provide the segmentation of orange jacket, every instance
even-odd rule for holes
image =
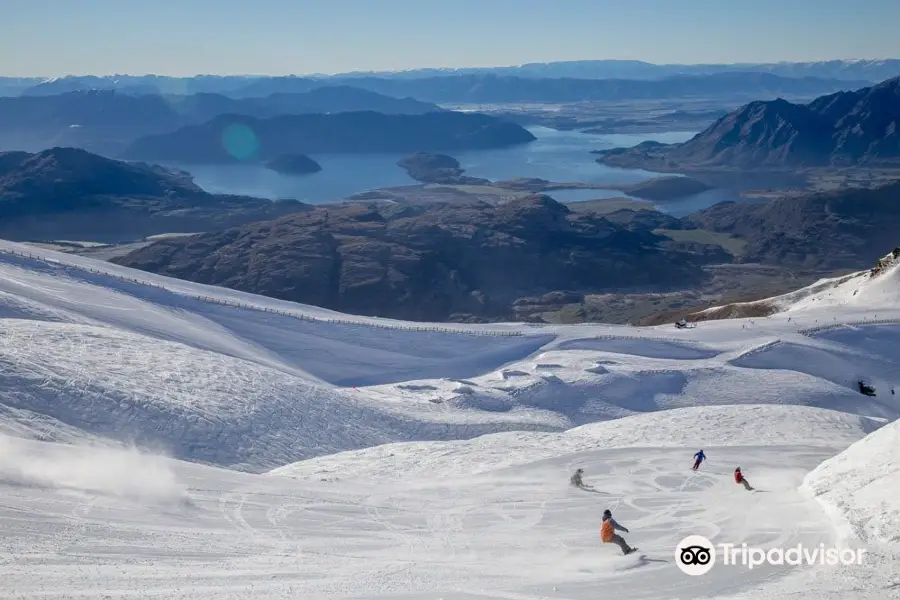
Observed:
[[[601,540],[604,542],[611,542],[614,536],[613,519],[607,519],[602,522],[601,529]]]

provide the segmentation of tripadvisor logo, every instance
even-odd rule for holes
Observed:
[[[702,536],[693,535],[685,538],[676,546],[675,553],[676,564],[682,572],[692,576],[707,574],[718,561],[724,566],[741,566],[751,569],[763,565],[788,566],[813,565],[861,565],[866,549],[826,547],[823,543],[816,546],[808,547],[801,544],[788,548],[776,548],[764,549],[743,544],[738,545],[726,543],[716,546],[709,540]]]
[[[716,556],[716,550],[713,544],[705,537],[696,535],[685,537],[676,547],[675,552],[676,563],[680,570],[689,575],[696,576],[705,574],[714,567]]]

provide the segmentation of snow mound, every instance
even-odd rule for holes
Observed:
[[[579,339],[563,341],[553,347],[558,350],[591,350],[608,352],[625,355],[631,355],[649,358],[664,358],[672,360],[689,360],[708,359],[717,356],[720,352],[714,349],[702,347],[701,345],[675,341],[638,339],[632,338],[597,338],[593,339]]]
[[[443,477],[460,477],[502,469],[521,464],[590,450],[644,447],[691,449],[683,455],[686,463],[697,449],[714,447],[800,445],[819,447],[846,447],[882,425],[880,421],[831,410],[791,405],[742,405],[738,406],[711,406],[674,409],[659,413],[637,415],[579,427],[560,433],[536,433],[518,432],[500,433],[463,441],[394,443],[306,460],[272,470],[269,474],[302,479],[355,479],[391,480],[428,478],[438,473]]]
[[[457,408],[469,408],[493,412],[532,410],[556,415],[566,428],[643,413],[693,406],[759,404],[791,404],[825,408],[885,419],[900,418],[900,400],[889,392],[900,380],[900,359],[895,348],[900,347],[900,325],[887,324],[835,328],[815,334],[803,334],[775,323],[760,332],[733,327],[733,323],[719,322],[702,332],[710,341],[691,345],[673,339],[665,343],[659,339],[579,337],[577,327],[563,343],[549,345],[544,351],[467,381],[462,390],[454,380],[424,380],[397,386],[371,386],[365,393],[412,404],[426,402]],[[875,398],[860,395],[857,380],[864,379],[879,391]],[[682,351],[701,352],[700,358],[688,359]],[[536,366],[554,364],[552,372]]]
[[[0,401],[3,430],[40,439],[72,439],[72,429],[83,431],[85,437],[98,436],[135,444],[181,458],[240,469],[259,470],[313,456],[392,441],[416,439],[457,439],[509,429],[537,430],[561,427],[558,416],[526,411],[498,414],[472,410],[446,411],[429,404],[404,408],[394,403],[374,401],[361,394],[321,387],[303,378],[264,365],[108,327],[5,319],[0,336]],[[52,432],[59,427],[60,438]]]
[[[344,315],[322,309],[154,275],[99,261],[0,242],[0,318],[19,318],[59,322],[101,325],[180,343],[283,370],[324,385],[347,387],[392,383],[425,377],[466,377],[501,367],[505,363],[526,357],[554,339],[553,335],[511,329],[410,323]]]
[[[897,474],[900,469],[900,421],[895,421],[881,428],[855,443],[838,455],[824,462],[807,476],[804,486],[825,503],[833,507],[845,523],[844,535],[875,544],[885,544],[896,552],[900,552],[900,481]]]
[[[900,585],[900,572],[896,569],[900,561],[900,483],[896,477],[900,466],[900,421],[895,421],[879,429],[832,458],[823,462],[806,476],[801,489],[818,500],[832,520],[838,536],[838,545],[856,551],[861,549],[865,551],[862,563],[838,567],[831,572],[807,583],[807,591],[820,584],[823,588],[822,593],[816,595],[825,598],[850,598],[895,599]]]

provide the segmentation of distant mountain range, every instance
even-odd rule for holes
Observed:
[[[885,59],[881,60],[837,60],[804,62],[709,64],[656,64],[634,60],[590,60],[531,63],[514,66],[463,68],[422,68],[395,72],[377,71],[344,73],[332,76],[341,78],[360,77],[371,77],[401,79],[424,78],[451,75],[491,74],[531,78],[620,79],[650,80],[680,75],[703,75],[734,72],[751,72],[768,73],[784,77],[812,77],[832,79],[879,81],[900,75],[900,59]]]
[[[130,241],[152,235],[176,232],[186,233],[231,227],[263,220],[306,209],[306,205],[292,201],[273,202],[265,199],[209,194],[195,185],[187,174],[152,165],[129,163],[108,159],[76,148],[53,148],[38,153],[16,152],[0,152],[0,238],[15,240],[44,239],[66,239],[102,241]]]
[[[738,72],[756,72],[791,78],[810,77],[874,83],[900,75],[900,59],[877,60],[837,60],[805,62],[711,64],[655,64],[634,60],[591,60],[532,63],[514,66],[459,68],[425,68],[391,72],[387,71],[353,72],[330,75],[310,74],[302,78],[331,82],[364,78],[391,79],[418,79],[460,75],[495,75],[528,78],[606,79],[650,80],[682,75],[705,75]],[[187,95],[198,93],[219,93],[227,95],[248,85],[270,77],[199,75],[192,77],[176,77],[153,75],[112,75],[108,76],[70,76],[55,78],[0,77],[0,95],[50,95],[86,89],[123,89],[142,90],[146,93],[157,93]]]
[[[807,77],[801,78],[787,78],[765,73],[743,72],[730,72],[708,75],[679,75],[657,80],[542,78],[528,78],[487,74],[460,75],[409,79],[366,78],[340,79],[342,83],[395,97],[411,96],[428,102],[452,104],[506,103],[650,100],[701,98],[740,99],[774,98],[780,95],[810,97],[868,84],[868,81],[850,81]],[[231,93],[236,97],[267,96],[274,93],[294,93],[307,91],[322,84],[320,80],[294,77],[280,77],[259,80]]]
[[[165,78],[66,78],[45,82],[19,93],[28,98],[91,90],[114,90],[133,95],[171,94],[171,89],[179,89],[178,94],[212,93],[233,98],[269,97],[273,94],[304,94],[323,87],[347,86],[396,98],[415,98],[421,101],[447,104],[604,101],[715,98],[738,102],[783,96],[807,98],[870,84],[871,80],[811,77],[786,77],[765,72],[725,71],[720,73],[676,74],[656,79],[612,79],[526,77],[492,73],[459,74],[429,77],[370,77],[360,76],[309,77],[223,78],[218,86],[210,79],[180,81],[177,85]]]
[[[147,135],[174,131],[184,126],[201,124],[223,114],[238,114],[261,118],[283,115],[356,111],[375,111],[385,114],[421,114],[443,110],[436,105],[408,98],[395,98],[348,86],[328,86],[293,94],[275,94],[264,97],[235,99],[219,94],[204,93],[191,95],[138,95],[111,90],[78,91],[48,96],[27,96],[0,98],[0,149],[36,151],[55,146],[82,147],[95,152],[112,155],[119,153],[135,140]]]
[[[406,153],[418,151],[446,151],[500,148],[535,141],[535,136],[519,125],[483,114],[447,111],[413,115],[389,115],[369,111],[327,114],[286,115],[265,119],[239,115],[222,115],[202,125],[185,127],[173,132],[151,135],[138,139],[121,154],[120,158],[191,164],[222,164],[266,161],[288,154],[359,153]]]
[[[635,147],[598,152],[601,156],[599,161],[609,165],[662,171],[699,170],[712,168],[753,169],[772,169],[814,167],[875,166],[900,166],[900,76],[874,86],[827,95],[806,104],[793,104],[782,99],[752,102],[724,116],[686,143],[668,145],[646,142]]]

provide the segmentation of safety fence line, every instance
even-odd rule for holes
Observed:
[[[883,324],[900,324],[900,318],[894,318],[890,319],[866,319],[851,321],[831,323],[801,330],[798,332],[802,335],[809,336],[825,331],[848,327],[852,327]]]

